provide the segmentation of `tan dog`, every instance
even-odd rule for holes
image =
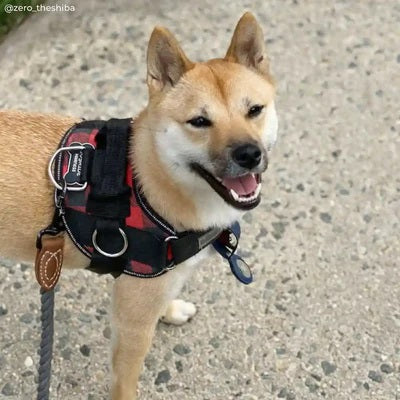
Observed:
[[[178,230],[191,229],[203,230],[214,226],[227,227],[246,210],[258,205],[261,184],[259,176],[267,168],[267,151],[276,140],[277,122],[274,105],[274,87],[269,72],[262,32],[254,17],[248,12],[239,21],[225,58],[194,64],[186,56],[171,33],[163,28],[154,28],[148,47],[148,70],[149,104],[135,120],[134,133],[131,138],[131,158],[145,195],[153,208]],[[50,222],[54,210],[52,186],[46,173],[46,167],[64,132],[79,120],[75,118],[10,111],[0,111],[0,144],[6,153],[0,159],[0,256],[22,261],[32,261],[34,257],[36,233]],[[171,271],[154,279],[141,279],[122,274],[115,282],[113,293],[113,313],[112,400],[131,400],[136,398],[136,388],[143,361],[150,345],[156,324],[161,316],[169,323],[182,324],[197,312],[193,304],[175,299],[197,262],[210,252],[208,248]],[[85,268],[89,260],[79,252],[72,242],[67,240],[65,251],[64,267]]]

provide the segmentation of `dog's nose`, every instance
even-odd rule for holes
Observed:
[[[260,149],[257,145],[248,143],[239,146],[234,149],[232,153],[232,160],[240,166],[249,170],[259,165],[262,157],[262,153]]]

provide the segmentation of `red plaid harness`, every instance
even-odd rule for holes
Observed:
[[[234,250],[229,243],[233,232],[237,242],[239,233],[231,230],[213,229],[201,232],[188,231],[178,232],[155,212],[147,202],[135,177],[128,159],[128,141],[133,121],[127,120],[84,121],[73,126],[64,136],[57,151],[53,156],[49,166],[49,174],[56,189],[55,195],[56,211],[53,223],[66,230],[69,236],[81,252],[91,260],[88,269],[98,273],[110,273],[117,276],[123,273],[140,277],[157,277],[199,252],[203,248],[213,243],[215,248],[224,257],[230,260]],[[225,254],[227,248],[231,248],[229,254]]]

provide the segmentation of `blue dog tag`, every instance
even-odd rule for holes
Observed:
[[[213,246],[218,253],[229,262],[230,267],[233,274],[239,281],[245,284],[249,284],[253,281],[253,277],[249,266],[239,255],[235,254],[240,236],[240,226],[238,222],[235,222],[229,230],[225,231],[225,233],[228,233],[228,237],[225,237],[225,243],[221,240],[217,239],[217,240],[213,242]]]
[[[248,284],[252,283],[253,279],[253,276],[249,266],[247,264],[241,257],[235,254],[234,254],[228,259],[230,266],[231,270],[233,274],[238,280],[244,284]]]

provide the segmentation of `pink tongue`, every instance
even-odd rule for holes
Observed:
[[[223,185],[228,189],[232,189],[239,195],[250,195],[256,190],[257,186],[257,182],[255,176],[251,174],[250,174],[236,178],[224,178],[222,181]]]

